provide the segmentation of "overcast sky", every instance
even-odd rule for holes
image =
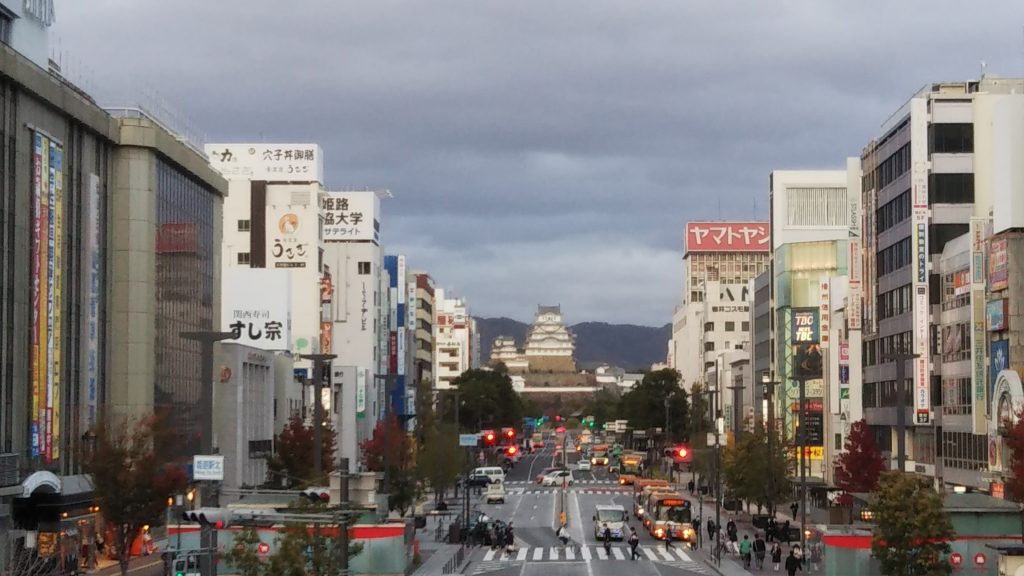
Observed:
[[[407,254],[411,268],[430,271],[437,284],[466,297],[474,314],[530,320],[537,304],[561,304],[569,323],[594,320],[655,325],[667,324],[680,297],[683,223],[696,219],[766,219],[768,172],[786,168],[841,168],[846,156],[857,155],[886,119],[926,82],[977,78],[984,59],[991,74],[1018,75],[1024,70],[1024,2],[951,0],[846,2],[762,0],[720,2],[712,0],[359,0],[57,0],[53,42],[67,73],[106,105],[158,101],[209,141],[317,142],[324,147],[328,188],[389,188],[395,198],[384,203],[383,236],[388,252]]]

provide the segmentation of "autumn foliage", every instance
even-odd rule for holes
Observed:
[[[836,459],[835,466],[835,485],[849,493],[864,493],[873,491],[878,485],[880,475],[885,469],[884,460],[875,442],[870,429],[864,419],[852,423],[843,451]]]
[[[1024,502],[1024,414],[1018,413],[1016,422],[1009,421],[1002,423],[1002,427],[1005,431],[1003,440],[1009,452],[1008,465],[1010,477],[1005,480],[1005,491],[1014,502]]]
[[[279,488],[302,488],[310,486],[326,485],[330,474],[335,468],[336,436],[333,428],[329,423],[322,428],[322,475],[317,479],[314,469],[314,430],[312,425],[306,425],[301,416],[296,414],[292,416],[276,439],[275,454],[268,460],[268,486]]]

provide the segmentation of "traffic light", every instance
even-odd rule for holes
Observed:
[[[202,508],[195,510],[183,511],[182,516],[182,520],[198,523],[203,526],[210,526],[216,529],[221,529],[229,527],[232,524],[233,514],[231,510],[224,508]]]
[[[561,422],[562,418],[560,415],[556,415],[555,417],[555,421],[557,422]]]
[[[507,447],[506,452],[507,456],[511,457],[515,455],[517,453],[518,449],[516,446],[512,445]]]
[[[590,420],[588,423],[588,427],[592,430],[595,426],[595,422],[594,420]]]
[[[493,445],[495,442],[496,437],[494,433],[492,432],[487,432],[484,436],[484,440],[486,445]]]
[[[538,427],[542,426],[544,421],[543,417],[539,418],[537,418],[536,422],[536,426]]]
[[[506,440],[510,441],[515,439],[516,433],[514,429],[512,428],[507,428],[504,433]]]
[[[330,499],[330,492],[328,487],[314,487],[306,489],[302,492],[302,496],[311,502],[327,504]]]
[[[688,447],[684,446],[676,446],[673,450],[673,457],[680,461],[687,461],[690,455],[690,451]]]

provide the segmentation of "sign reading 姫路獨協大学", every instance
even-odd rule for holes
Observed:
[[[205,480],[222,481],[224,477],[224,456],[218,455],[195,455],[193,458],[193,480]]]

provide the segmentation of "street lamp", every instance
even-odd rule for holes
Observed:
[[[328,362],[337,358],[336,354],[300,354],[298,358],[312,361],[314,365],[313,373],[314,389],[314,436],[313,440],[314,448],[313,458],[314,475],[318,483],[323,473],[322,455],[323,443],[322,439],[323,413],[322,390],[324,375],[324,365]]]
[[[774,504],[773,500],[774,494],[774,460],[773,441],[775,425],[774,418],[775,392],[775,386],[779,383],[774,380],[770,371],[766,371],[762,373],[762,397],[767,399],[767,442],[769,457],[768,482],[768,488],[769,500],[768,505],[769,513],[774,515]]]

